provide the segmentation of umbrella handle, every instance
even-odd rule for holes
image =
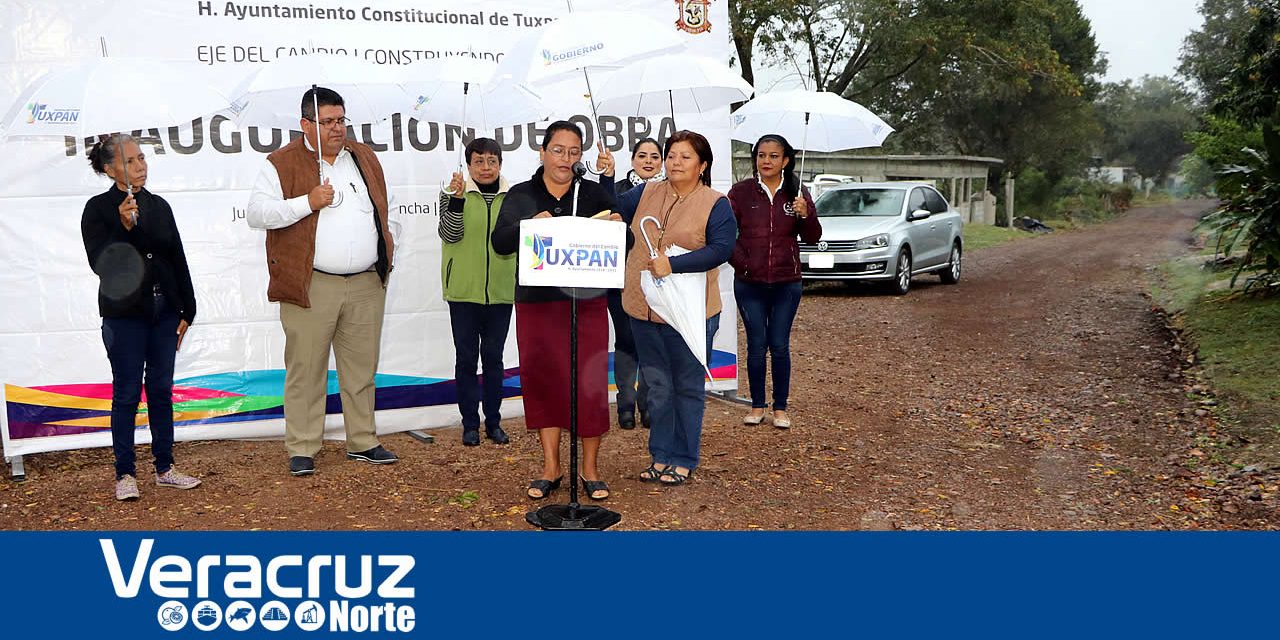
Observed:
[[[652,221],[654,225],[661,229],[660,221],[655,216],[646,216],[640,220],[639,227],[642,235],[649,249],[649,258],[657,258],[658,254],[654,245],[650,239],[647,231],[645,228],[645,222]]]
[[[460,192],[450,189],[452,179],[448,180],[441,180],[439,184],[440,191],[445,194],[451,196],[457,195]],[[461,174],[464,168],[462,164],[458,164],[457,172]]]

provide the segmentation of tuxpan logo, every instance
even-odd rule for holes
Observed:
[[[524,239],[525,246],[533,253],[529,268],[533,270],[542,270],[547,266],[558,266],[571,271],[596,271],[614,269],[619,265],[619,250],[602,245],[581,245],[570,242],[568,248],[556,248],[551,237],[532,234]]]
[[[299,630],[361,633],[410,632],[416,627],[416,613],[411,602],[417,591],[404,583],[417,562],[412,555],[282,555],[260,558],[256,555],[162,555],[153,558],[155,539],[143,539],[134,551],[118,550],[113,540],[104,538],[99,540],[108,577],[117,598],[128,599],[149,595],[164,600],[156,612],[158,626],[175,632],[190,624],[200,631],[212,631],[223,625],[239,632],[257,625],[268,631],[283,631],[292,621]],[[249,602],[270,600],[257,608]]]
[[[544,66],[548,66],[552,64],[571,60],[596,51],[602,50],[605,46],[603,42],[597,42],[597,43],[559,52],[553,52],[547,49],[542,49],[542,54],[544,61]]]
[[[416,100],[413,108],[415,111],[420,109],[429,101],[428,97],[424,95],[420,95]]]
[[[27,124],[37,123],[58,124],[74,123],[78,121],[80,113],[80,109],[64,108],[50,108],[47,104],[34,102],[27,105],[28,115]]]
[[[552,237],[533,234],[525,239],[525,245],[532,251],[532,259],[530,263],[530,268],[536,270],[542,270],[546,264],[546,260],[548,249],[552,247],[553,241]]]

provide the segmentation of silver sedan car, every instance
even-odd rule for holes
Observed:
[[[882,183],[851,183],[832,187],[820,195],[815,203],[822,222],[823,232],[821,241],[815,244],[800,243],[803,278],[813,280],[859,280],[884,282],[897,295],[909,292],[912,276],[937,272],[943,283],[954,284],[960,280],[963,248],[961,217],[930,184],[915,182],[887,182]]]

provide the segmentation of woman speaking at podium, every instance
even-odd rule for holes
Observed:
[[[609,497],[608,485],[600,478],[597,460],[602,437],[609,427],[608,396],[608,322],[605,290],[516,285],[515,300],[517,340],[521,366],[521,381],[527,429],[538,431],[543,453],[543,469],[539,478],[531,482],[526,493],[530,499],[544,499],[559,487],[563,479],[560,467],[560,433],[569,427],[570,319],[571,298],[576,292],[578,321],[578,430],[583,446],[581,477],[585,494],[595,501]],[[519,227],[521,220],[573,215],[575,190],[578,216],[590,218],[611,208],[612,198],[597,182],[581,180],[574,169],[582,157],[583,134],[574,123],[558,120],[547,127],[540,151],[541,165],[530,179],[511,187],[503,203],[491,239],[495,252],[506,255],[518,251]],[[602,170],[612,171],[612,158],[604,152],[597,163]]]

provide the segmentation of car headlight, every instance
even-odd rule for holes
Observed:
[[[878,234],[873,236],[868,237],[855,241],[853,250],[861,250],[887,247],[889,244],[889,234]]]

